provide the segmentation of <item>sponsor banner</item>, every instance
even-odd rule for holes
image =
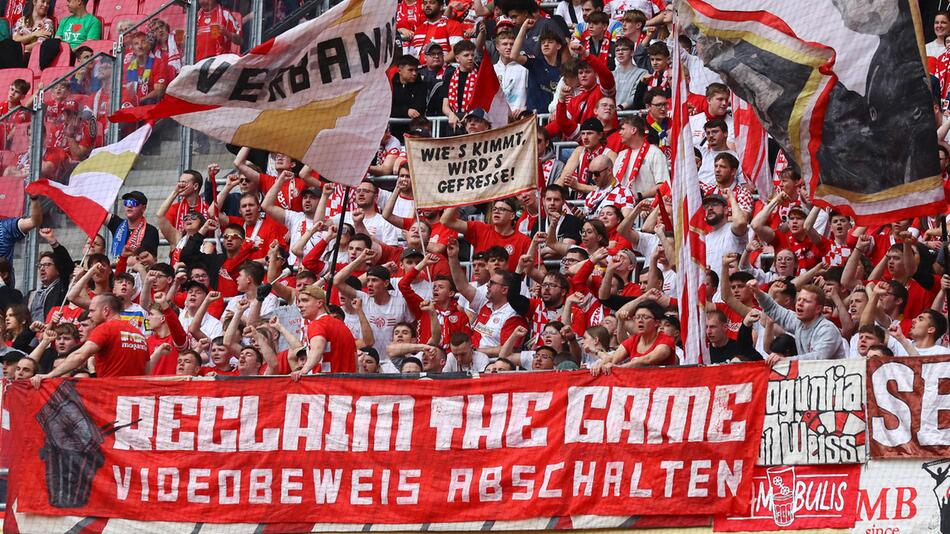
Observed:
[[[480,133],[442,139],[406,138],[406,148],[413,184],[414,197],[417,209],[429,209],[471,205],[508,197],[537,188],[538,162],[536,138],[536,121],[532,116],[504,127]]]
[[[862,468],[861,483],[857,509],[858,519],[853,528],[854,534],[934,534],[950,532],[950,459],[932,460],[897,459],[883,460],[870,459]]]
[[[865,441],[865,362],[861,360],[828,360],[824,361],[791,361],[779,363],[773,370],[769,382],[758,465],[773,466],[811,464],[862,463],[866,460]]]
[[[739,516],[720,516],[715,518],[714,531],[721,532],[793,530],[820,528],[850,528],[855,524],[861,465],[850,465],[786,466],[756,467],[753,476],[751,508],[747,515]]]
[[[327,521],[362,525],[370,516],[380,524],[510,520],[579,515],[726,514],[748,509],[767,378],[763,363],[750,363],[683,372],[679,369],[623,370],[598,378],[584,372],[499,376],[437,381],[314,378],[292,383],[288,378],[174,382],[155,380],[46,380],[38,391],[23,383],[12,384],[7,394],[18,444],[12,466],[12,499],[21,513],[159,521],[173,516],[178,521],[285,523]]]
[[[937,458],[950,456],[950,391],[947,387],[950,377],[950,355],[943,356],[875,358],[868,359],[867,376],[868,417],[872,428],[870,444],[871,454],[874,458],[905,457]]]

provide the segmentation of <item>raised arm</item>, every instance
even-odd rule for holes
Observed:
[[[458,233],[464,234],[467,231],[468,227],[467,223],[458,218],[458,208],[453,207],[445,210],[441,217],[441,223],[450,229]]]
[[[768,224],[768,220],[774,210],[784,197],[784,193],[780,192],[773,196],[758,214],[756,214],[751,223],[753,230],[760,240],[770,244],[774,242],[775,238],[775,230]]]
[[[523,47],[527,32],[535,25],[536,19],[530,18],[526,18],[518,32],[511,51],[511,58],[519,64],[524,65],[527,63],[527,57],[522,54]]]
[[[30,199],[29,212],[28,216],[19,219],[17,222],[18,229],[25,234],[37,227],[41,224],[43,219],[42,206],[37,196],[31,196]]]
[[[167,214],[175,200],[181,193],[184,184],[179,183],[168,195],[160,206],[156,215],[158,228],[164,238],[173,246],[181,239],[181,234],[178,230],[167,218]]]
[[[353,272],[369,263],[377,254],[375,250],[369,248],[363,250],[360,255],[349,263],[334,276],[333,284],[338,290],[341,296],[350,299],[357,297],[356,290],[348,284],[346,284],[346,280],[351,276]]]
[[[261,208],[278,223],[285,224],[286,211],[281,207],[276,204],[277,198],[285,182],[294,178],[293,173],[288,170],[284,170],[277,176],[274,184],[267,192],[261,204]]]
[[[247,158],[251,149],[248,147],[242,147],[235,157],[233,163],[238,172],[250,181],[258,185],[260,181],[260,173],[247,164]]]
[[[451,274],[454,283],[459,293],[471,303],[476,295],[476,288],[472,286],[466,274],[459,261],[459,245],[457,239],[451,238],[448,243],[446,251]]]

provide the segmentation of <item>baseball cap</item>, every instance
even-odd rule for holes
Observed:
[[[209,293],[209,288],[204,284],[198,281],[194,280],[189,280],[182,285],[181,289],[186,292],[193,288],[197,287],[206,293]]]
[[[147,197],[142,192],[138,191],[132,191],[127,193],[122,196],[122,200],[127,200],[131,199],[136,201],[142,205],[147,205],[148,201]]]
[[[505,26],[513,27],[515,25],[513,19],[507,16],[501,15],[496,20],[496,27],[501,28]]]
[[[375,277],[387,281],[391,279],[391,274],[389,270],[382,266],[377,265],[371,267],[366,271],[366,275]]]
[[[555,368],[558,370],[577,370],[580,368],[576,362],[570,360],[566,360],[557,364]]]
[[[470,118],[474,118],[482,120],[486,122],[489,122],[487,118],[487,114],[485,110],[481,108],[474,108],[465,115],[463,120],[467,120]]]
[[[423,258],[424,254],[419,250],[415,248],[406,248],[401,255],[401,259],[404,260],[408,258],[413,257]]]
[[[603,133],[604,129],[603,125],[600,120],[592,117],[593,118],[589,118],[582,123],[580,127],[580,131],[593,131]]]
[[[703,205],[712,202],[716,202],[720,203],[724,205],[728,205],[728,202],[725,197],[719,194],[713,194],[706,195],[703,199]]]
[[[300,290],[300,294],[305,294],[313,298],[320,300],[326,300],[326,292],[321,288],[315,284],[311,284]]]
[[[321,192],[316,188],[312,187],[307,187],[301,191],[301,196],[305,196],[309,195],[318,197],[321,196]]]
[[[436,51],[444,53],[444,50],[439,43],[434,42],[430,42],[429,44],[425,46],[424,51],[425,54],[430,54]]]
[[[806,217],[807,217],[808,213],[808,212],[805,208],[805,207],[800,204],[794,204],[789,207],[788,212],[789,214],[794,211],[799,213]]]

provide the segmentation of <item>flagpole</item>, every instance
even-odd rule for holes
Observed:
[[[950,274],[950,258],[948,258],[948,231],[946,217],[946,213],[939,214],[940,226],[942,235],[943,257],[943,264],[944,274]],[[950,324],[950,292],[945,291],[945,304],[947,307],[947,316],[948,324]]]
[[[345,218],[345,214],[347,211],[351,186],[345,186],[342,202],[342,206],[334,247],[332,252],[330,270],[329,269],[330,277],[327,284],[326,293],[329,300],[333,287],[333,282],[337,264],[339,251]]]

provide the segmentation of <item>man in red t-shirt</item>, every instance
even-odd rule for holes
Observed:
[[[284,226],[276,222],[262,211],[259,196],[255,193],[246,193],[241,196],[239,205],[240,217],[227,216],[221,213],[218,220],[223,228],[231,224],[241,225],[245,232],[245,241],[252,246],[257,246],[257,250],[251,253],[250,259],[255,260],[265,258],[271,242],[277,241],[282,248],[287,248],[285,237],[288,231]]]
[[[144,375],[148,356],[146,340],[140,331],[118,315],[122,310],[122,301],[112,294],[102,294],[94,297],[89,305],[89,318],[94,328],[89,334],[86,342],[49,373],[44,375],[35,375],[31,380],[34,387],[39,388],[44,379],[63,376],[80,367],[91,357],[95,356],[96,376],[102,378]]]
[[[286,154],[273,152],[275,170],[277,175],[286,172],[291,173],[284,180],[277,195],[276,204],[280,208],[299,212],[303,211],[302,198],[302,192],[309,187],[320,189],[322,185],[317,178],[312,176],[309,167],[305,166],[301,169],[300,178],[294,172],[295,161]],[[277,177],[261,172],[247,163],[247,159],[250,152],[249,148],[243,147],[236,156],[234,162],[235,168],[250,182],[257,185],[258,190],[265,194],[277,183]]]
[[[457,208],[446,209],[441,218],[441,223],[448,228],[462,234],[474,248],[476,252],[482,252],[494,246],[499,246],[505,249],[509,255],[507,270],[514,272],[521,256],[527,252],[531,242],[530,238],[524,234],[516,230],[516,205],[512,199],[500,199],[492,203],[491,218],[491,224],[474,221],[461,221],[457,215]]]
[[[220,6],[218,0],[199,0],[198,4],[200,8],[197,15],[197,28],[195,57],[196,61],[212,56],[228,53],[232,51],[232,45],[241,45],[241,20],[239,15]]]
[[[806,224],[809,215],[801,205],[793,205],[789,208],[787,216],[788,231],[775,230],[768,225],[768,218],[785,194],[779,192],[752,221],[751,225],[757,236],[763,241],[772,245],[776,253],[781,250],[788,249],[795,253],[800,271],[805,271],[817,265],[828,250],[829,246],[828,240]]]
[[[329,362],[329,372],[356,373],[356,343],[351,331],[343,322],[327,313],[326,292],[315,285],[311,285],[299,291],[297,301],[302,317],[310,323],[307,327],[308,352],[306,365],[290,374],[293,381],[298,381],[301,376],[309,373],[324,361]]]

